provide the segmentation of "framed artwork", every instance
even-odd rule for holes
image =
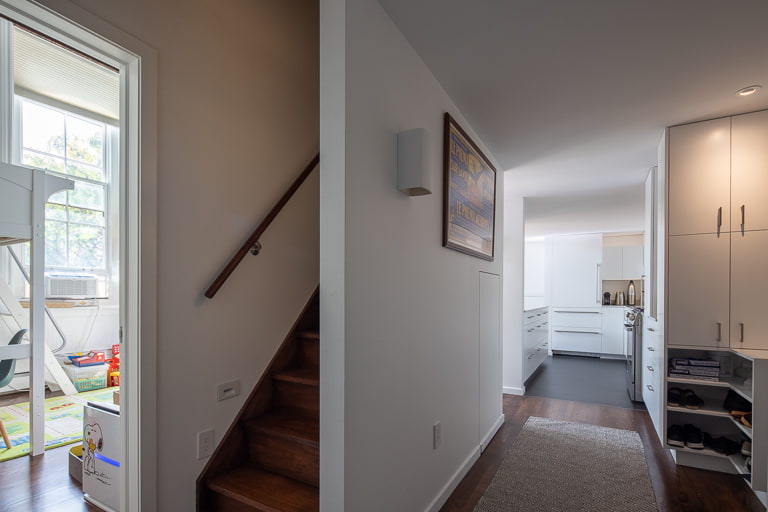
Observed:
[[[491,261],[494,257],[495,209],[496,197],[496,170],[475,143],[449,114],[445,112],[444,121],[444,226],[443,246],[448,248]]]

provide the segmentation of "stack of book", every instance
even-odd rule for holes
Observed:
[[[719,382],[720,368],[720,362],[713,360],[690,358],[673,358],[670,363],[669,377],[675,378],[697,380],[712,382]]]

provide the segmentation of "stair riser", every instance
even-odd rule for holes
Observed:
[[[211,498],[211,510],[215,510],[217,512],[274,512],[273,508],[258,508],[250,506],[218,493],[219,492],[211,492],[210,496]]]
[[[270,471],[286,477],[295,479],[314,486],[319,486],[319,449],[299,442],[280,438],[262,433],[250,433],[249,451],[251,461]]]
[[[284,408],[296,410],[310,417],[316,418],[319,417],[319,387],[282,381],[275,381],[273,398],[276,405]]]
[[[300,358],[302,366],[313,368],[319,368],[319,340],[309,339],[302,339],[300,342]]]

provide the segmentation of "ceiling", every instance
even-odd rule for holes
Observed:
[[[379,0],[480,136],[524,196],[541,197],[618,190],[641,183],[656,159],[656,148],[664,126],[768,108],[768,2],[764,0],[655,0],[633,1],[591,0]],[[734,92],[751,84],[764,84],[763,92],[744,98]]]

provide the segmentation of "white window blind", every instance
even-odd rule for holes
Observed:
[[[14,87],[17,94],[31,93],[32,97],[39,95],[93,114],[115,120],[119,118],[119,74],[112,70],[20,28],[16,27],[13,34],[14,44],[13,60],[14,76]]]

